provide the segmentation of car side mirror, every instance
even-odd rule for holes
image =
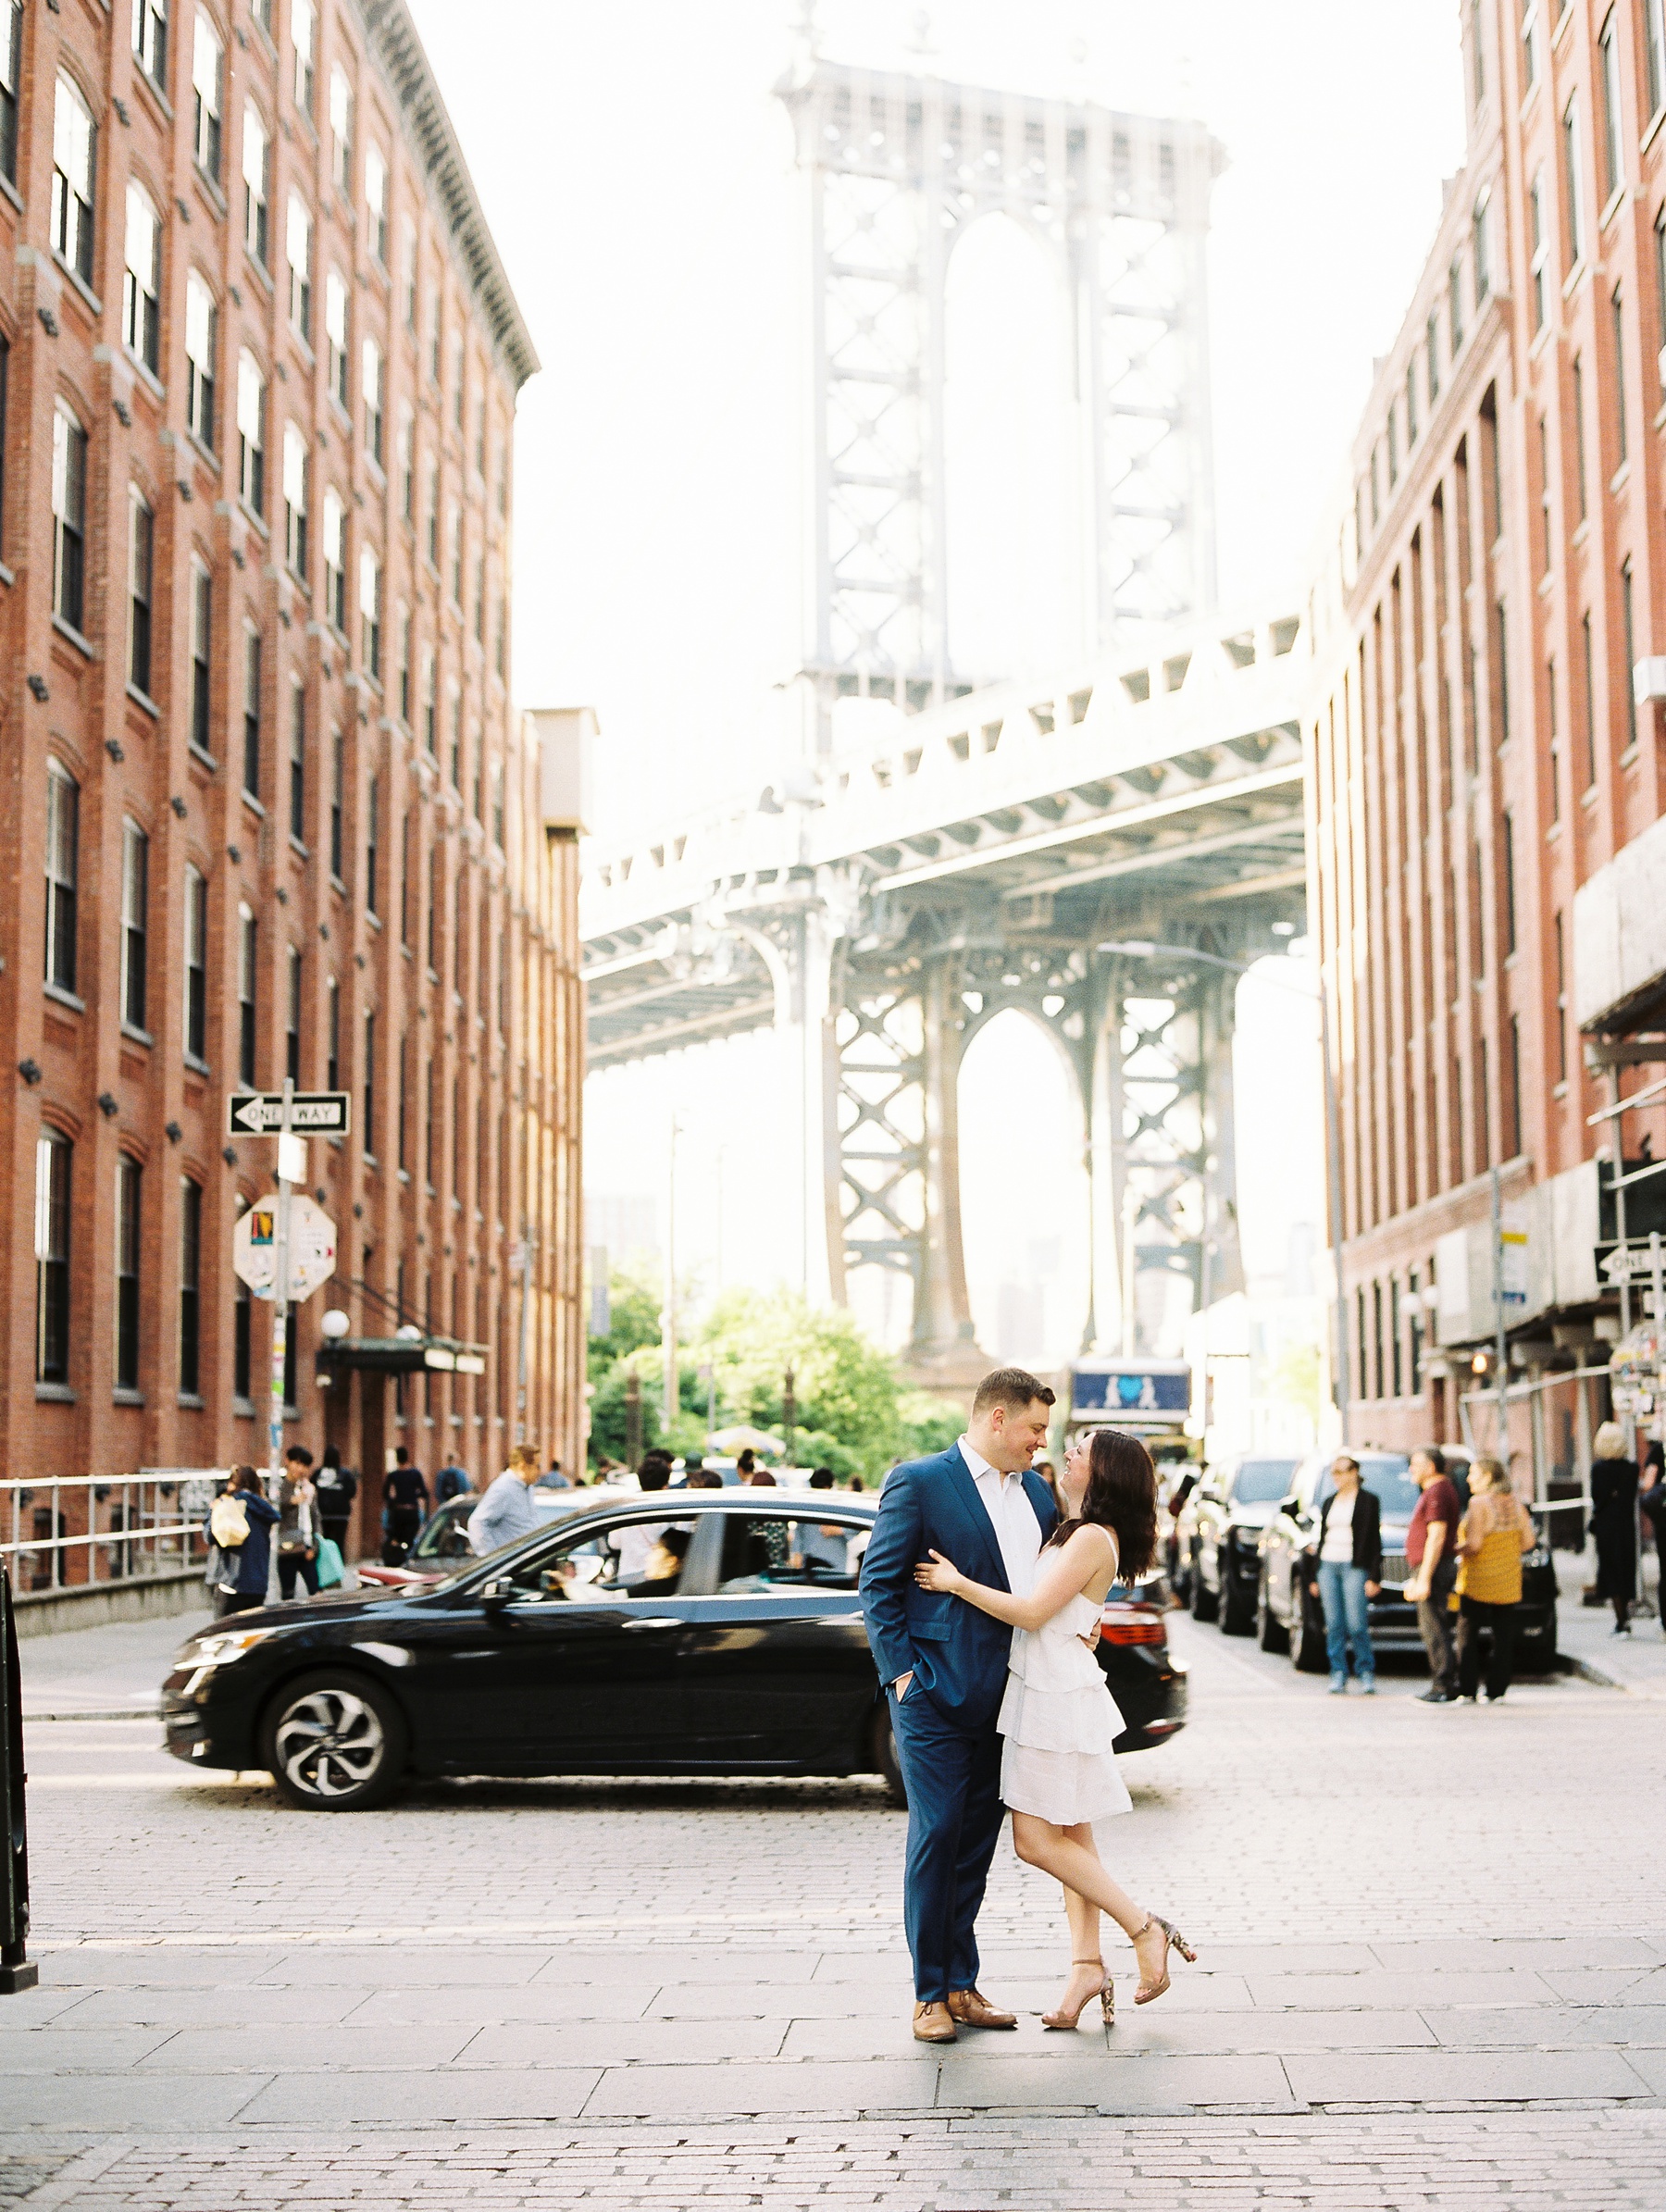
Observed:
[[[479,1595],[481,1602],[485,1604],[502,1604],[507,1602],[514,1593],[514,1584],[507,1579],[494,1579],[484,1584]]]

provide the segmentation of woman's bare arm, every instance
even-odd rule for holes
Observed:
[[[1106,1530],[1093,1523],[1076,1530],[1063,1546],[1043,1550],[1031,1595],[1023,1597],[973,1582],[936,1551],[915,1570],[915,1581],[924,1588],[949,1592],[1009,1625],[1034,1631],[1054,1617],[1108,1565],[1115,1567],[1115,1544]]]

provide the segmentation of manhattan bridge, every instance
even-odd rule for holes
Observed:
[[[1215,617],[1204,251],[1219,150],[1201,125],[834,64],[809,43],[778,91],[793,122],[812,278],[814,634],[799,680],[807,735],[802,757],[768,789],[589,849],[581,901],[591,1067],[603,1068],[769,1025],[777,1033],[800,1145],[786,1274],[840,1301],[856,1269],[897,1270],[913,1286],[908,1373],[947,1386],[979,1372],[962,1247],[956,1087],[966,1046],[995,1015],[1016,1008],[1040,1025],[1073,1073],[1092,1211],[1085,1348],[1171,1349],[1177,1275],[1193,1307],[1239,1287],[1230,1067],[1235,977],[1213,962],[1255,959],[1306,925],[1300,706],[1310,643],[1295,611],[1226,627]],[[951,665],[945,515],[945,286],[956,242],[984,215],[1013,218],[1055,259],[1069,309],[1090,654],[1041,683],[992,682]],[[887,702],[882,736],[841,743],[841,701]]]

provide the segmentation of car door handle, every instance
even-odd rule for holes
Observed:
[[[685,1624],[676,1617],[629,1618],[622,1624],[627,1631],[633,1632],[676,1629]]]

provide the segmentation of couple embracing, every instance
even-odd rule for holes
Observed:
[[[887,1697],[909,1804],[904,1917],[914,1975],[914,2036],[924,2043],[955,2042],[958,2028],[1014,2029],[1017,2019],[980,1994],[975,1925],[1005,1808],[1012,1812],[1015,1852],[1063,1883],[1071,1939],[1071,1978],[1046,2028],[1072,2029],[1096,1996],[1107,2024],[1113,2019],[1113,1987],[1099,1948],[1100,1914],[1107,1911],[1131,1940],[1141,1976],[1135,2002],[1149,2002],[1169,1988],[1168,1949],[1194,1955],[1169,1921],[1138,1907],[1103,1869],[1093,1840],[1093,1821],[1132,1808],[1111,1748],[1123,1725],[1094,1654],[1103,1600],[1113,1582],[1146,1572],[1155,1553],[1156,1503],[1153,1464],[1139,1439],[1107,1428],[1086,1433],[1071,1446],[1062,1484],[1067,1519],[1031,1463],[1045,1442],[1053,1392],[1029,1373],[1011,1367],[989,1373],[977,1387],[968,1430],[947,1453],[897,1467],[888,1478],[860,1576],[866,1630]]]

